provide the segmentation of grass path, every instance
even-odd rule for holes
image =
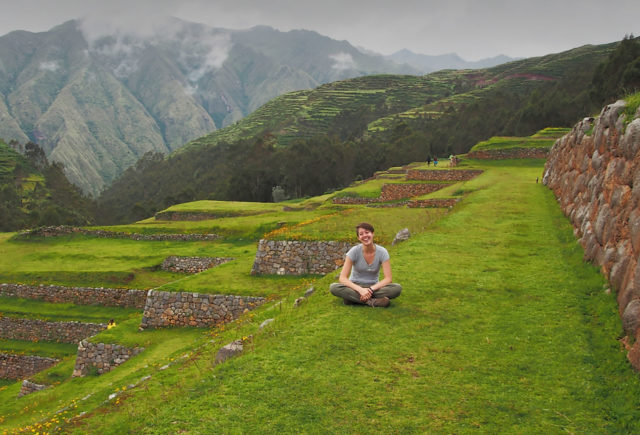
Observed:
[[[255,334],[250,350],[240,357],[214,367],[210,362],[215,349],[202,355],[200,364],[182,366],[175,381],[151,379],[143,391],[135,391],[119,405],[90,415],[75,426],[77,432],[118,433],[638,433],[640,424],[640,379],[629,366],[617,340],[621,330],[614,296],[605,292],[606,284],[595,268],[582,262],[582,252],[549,190],[534,181],[541,171],[541,165],[521,162],[514,166],[490,162],[487,173],[466,185],[472,192],[457,208],[434,227],[391,249],[395,280],[403,284],[404,292],[387,310],[344,306],[326,291],[333,275],[318,281],[316,294],[299,309],[284,308],[270,327],[260,332],[250,321],[244,329]]]

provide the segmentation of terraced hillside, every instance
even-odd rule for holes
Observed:
[[[491,68],[478,70],[441,71],[423,76],[391,76],[387,75],[364,77],[323,85],[313,90],[289,93],[274,99],[234,125],[193,141],[178,152],[186,152],[190,149],[225,142],[232,142],[245,138],[259,137],[267,133],[274,135],[278,144],[287,145],[296,139],[328,134],[338,134],[345,119],[356,114],[367,123],[354,127],[356,136],[370,136],[392,131],[402,122],[419,129],[424,128],[424,122],[436,120],[444,117],[452,117],[470,105],[492,104],[499,100],[509,100],[517,107],[517,101],[523,101],[536,90],[541,91],[569,79],[578,87],[580,82],[586,86],[591,78],[590,73],[614,48],[613,44],[597,46],[585,46],[562,53],[512,62]],[[502,125],[508,124],[509,117],[505,117]]]
[[[116,318],[116,326],[93,337],[89,342],[144,348],[142,352],[106,374],[71,378],[74,360],[71,349],[43,343],[0,341],[3,351],[58,355],[63,362],[30,378],[48,388],[17,399],[20,382],[4,382],[0,388],[0,428],[8,432],[118,433],[239,432],[284,433],[347,432],[352,433],[578,432],[631,433],[638,431],[640,379],[631,369],[617,340],[621,330],[614,297],[596,269],[582,262],[582,253],[551,192],[534,180],[542,171],[544,160],[478,161],[462,158],[458,168],[449,168],[445,160],[436,168],[419,163],[378,173],[373,179],[352,185],[344,192],[275,204],[204,201],[173,206],[157,216],[126,226],[91,228],[96,230],[147,235],[174,234],[218,234],[219,239],[203,241],[138,240],[103,238],[77,232],[53,237],[0,235],[0,281],[145,289],[175,293],[226,294],[268,297],[266,303],[229,324],[207,328],[164,328],[140,332],[141,311],[0,298],[0,310],[16,317],[32,314],[51,320]],[[371,221],[376,228],[376,241],[390,248],[395,280],[403,285],[403,294],[387,309],[346,306],[326,291],[336,275],[250,275],[258,239],[353,241],[353,226],[360,221]],[[453,208],[411,208],[402,200],[380,201],[385,185],[430,184],[407,179],[409,171],[447,172],[481,170],[472,180],[453,183],[411,200],[456,199]],[[162,270],[159,266],[167,255],[233,257],[231,261],[191,276]],[[224,361],[218,352],[231,343],[243,353]],[[406,226],[411,234],[410,240],[390,246],[395,233]],[[335,204],[340,197],[376,199],[368,204]]]

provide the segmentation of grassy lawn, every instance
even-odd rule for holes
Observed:
[[[387,309],[345,306],[326,291],[335,273],[316,281],[316,293],[299,308],[292,308],[293,299],[313,282],[304,280],[280,305],[270,303],[222,329],[213,331],[175,330],[137,332],[134,318],[105,333],[113,340],[148,346],[148,350],[110,374],[64,382],[51,391],[34,394],[35,413],[25,409],[26,401],[10,403],[16,389],[15,385],[0,387],[0,409],[8,428],[23,427],[38,420],[52,422],[53,411],[66,405],[75,406],[66,416],[89,412],[63,429],[68,433],[550,433],[637,433],[640,429],[640,378],[630,367],[618,341],[621,327],[614,295],[606,293],[607,284],[595,268],[582,262],[582,252],[550,191],[535,181],[542,169],[541,161],[475,162],[487,172],[464,185],[469,192],[455,209],[399,246],[390,247],[395,281],[403,283],[403,294]],[[245,354],[215,367],[212,360],[220,345],[245,337]],[[107,395],[146,375],[153,377],[110,401]],[[258,325],[269,317],[276,321],[261,330]],[[173,365],[165,370],[159,368],[173,358]],[[88,391],[94,392],[90,399],[80,400]],[[400,209],[385,209],[390,216]]]

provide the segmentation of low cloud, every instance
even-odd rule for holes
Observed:
[[[177,51],[178,61],[185,72],[188,80],[195,83],[201,79],[204,75],[221,67],[227,59],[232,45],[229,33],[198,24],[190,23],[165,16],[145,20],[146,25],[137,27],[130,21],[113,21],[113,16],[105,17],[90,16],[80,20],[80,29],[88,42],[92,52],[113,60],[112,69],[118,77],[123,78],[137,70],[140,53],[148,46],[161,45]]]
[[[221,68],[228,57],[231,46],[231,39],[228,33],[209,34],[201,35],[195,38],[189,36],[182,40],[182,47],[179,60],[183,67],[188,71],[188,79],[192,82],[197,82],[206,74],[217,69]]]
[[[351,69],[356,69],[356,63],[350,53],[342,52],[337,54],[328,56],[335,61],[331,68],[341,71]]]
[[[39,66],[39,69],[45,71],[55,72],[56,71],[60,68],[59,64],[55,61],[49,61],[45,62],[41,62]]]

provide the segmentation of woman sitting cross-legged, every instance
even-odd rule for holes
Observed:
[[[330,290],[332,294],[343,299],[346,305],[361,304],[373,307],[388,307],[391,299],[396,298],[402,292],[402,285],[392,282],[392,275],[389,255],[387,250],[373,242],[374,234],[374,227],[367,223],[361,223],[356,227],[357,235],[360,244],[353,247],[347,252],[345,262],[339,277],[339,283],[331,283]],[[379,274],[382,267],[383,279],[379,282]]]

